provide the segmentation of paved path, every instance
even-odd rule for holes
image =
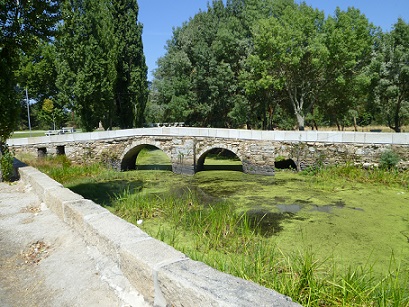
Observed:
[[[83,241],[82,237],[57,217],[46,205],[41,203],[36,195],[30,191],[30,186],[25,186],[21,181],[12,184],[0,183],[0,306],[4,307],[13,306],[129,306],[143,307],[148,306],[143,299],[132,287],[115,264],[100,253],[96,248],[89,246]]]

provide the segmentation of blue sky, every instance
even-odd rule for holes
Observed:
[[[203,11],[207,9],[208,0],[138,0],[139,8],[139,20],[144,26],[142,40],[143,38],[144,50],[149,71],[148,80],[152,79],[151,71],[155,69],[157,59],[165,54],[165,49],[166,41],[172,37],[172,28],[181,26],[183,22],[187,21],[201,10]],[[368,19],[376,25],[381,27],[385,31],[389,31],[399,17],[403,18],[406,22],[409,22],[409,0],[306,0],[305,2],[309,5],[324,11],[326,15],[332,15],[338,5],[343,11],[352,5],[366,15]],[[295,1],[300,2],[300,0]]]

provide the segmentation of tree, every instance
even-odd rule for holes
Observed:
[[[54,130],[56,130],[56,123],[62,124],[61,123],[64,118],[64,114],[63,110],[55,106],[54,105],[53,101],[50,99],[45,99],[43,103],[41,112],[40,113],[40,117],[44,118],[46,122],[51,123],[52,123],[53,129]]]
[[[57,95],[56,81],[57,77],[56,62],[56,49],[54,44],[44,41],[40,41],[37,47],[33,49],[28,53],[22,54],[21,59],[20,66],[17,72],[18,80],[21,87],[28,89],[30,98],[38,102],[44,101],[45,98],[54,99]]]
[[[58,1],[47,0],[25,1],[8,1],[2,0],[0,3],[0,86],[1,90],[0,97],[0,136],[0,143],[5,142],[15,127],[18,119],[19,109],[20,104],[17,83],[17,79],[14,72],[18,69],[21,54],[28,51],[36,46],[39,39],[46,39],[54,34],[54,27],[59,18],[59,6]]]
[[[287,97],[297,120],[299,129],[304,130],[305,115],[312,109],[317,100],[319,92],[325,82],[324,73],[328,55],[328,51],[324,43],[324,36],[322,30],[324,19],[323,13],[304,4],[294,8],[290,6],[285,9],[280,17],[272,17],[259,21],[255,28],[254,39],[254,53],[249,56],[248,64],[251,72],[258,76],[255,81],[257,87],[271,92],[278,91],[283,91]]]
[[[118,124],[121,128],[129,128],[143,123],[143,114],[147,99],[148,92],[147,83],[147,69],[143,52],[141,39],[142,27],[137,21],[138,7],[135,0],[100,1],[84,0],[68,0],[64,2],[63,12],[64,22],[60,29],[61,35],[57,39],[58,58],[58,72],[57,85],[60,90],[59,101],[80,116],[83,128],[88,131],[94,130],[100,121],[106,130]]]
[[[57,69],[58,73],[57,84],[59,90],[58,101],[68,109],[79,115],[82,127],[87,131],[91,131],[101,122],[106,129],[111,127],[115,116],[114,93],[114,86],[116,78],[116,54],[115,50],[116,42],[113,30],[113,21],[108,1],[74,0],[64,2],[62,13],[64,22],[59,30],[60,34],[57,39],[58,61]]]
[[[152,102],[164,106],[164,121],[184,121],[191,125],[219,127],[238,127],[246,123],[246,117],[247,101],[241,86],[239,78],[243,61],[247,56],[251,44],[249,36],[251,32],[244,20],[245,1],[241,0],[227,1],[226,5],[220,0],[216,0],[209,4],[207,11],[198,13],[181,27],[174,30],[172,39],[167,43],[167,53],[158,62],[158,68],[154,74],[153,91]]]
[[[362,112],[363,108],[362,103],[367,99],[367,87],[370,81],[365,71],[370,62],[373,45],[373,37],[374,29],[373,25],[369,23],[368,19],[356,9],[350,8],[346,11],[342,11],[337,7],[334,16],[329,16],[324,25],[325,39],[325,44],[329,54],[325,72],[325,78],[326,82],[325,87],[321,92],[319,104],[321,109],[327,117],[334,121],[340,130],[343,119],[350,117],[350,113],[355,114],[354,118],[358,116],[358,111]]]
[[[118,125],[122,128],[141,127],[144,121],[144,113],[148,96],[147,68],[143,51],[142,38],[142,26],[138,21],[138,16],[139,8],[136,0],[116,0],[111,2],[113,3],[112,12],[114,28],[114,34],[117,40],[116,55],[116,77],[114,89],[115,95],[116,109]]]
[[[371,65],[372,73],[372,83],[374,91],[374,98],[376,106],[376,113],[380,114],[381,120],[387,124],[390,128],[397,132],[401,132],[401,127],[409,121],[409,24],[405,23],[402,19],[399,18],[392,31],[384,35],[379,46],[375,52]]]

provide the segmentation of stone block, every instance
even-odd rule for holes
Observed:
[[[316,142],[318,138],[318,132],[316,131],[305,131],[305,141],[310,142]]]
[[[259,130],[250,130],[251,132],[251,139],[261,140],[265,140],[263,138],[263,131]]]
[[[398,144],[409,145],[409,133],[395,133],[393,134],[392,135],[392,143],[394,144]]]
[[[46,190],[44,194],[44,201],[49,208],[61,219],[64,220],[64,207],[67,203],[75,201],[82,200],[83,198],[81,195],[77,194],[66,188],[62,187],[57,187],[50,189]]]
[[[392,139],[392,134],[388,133],[379,133],[373,132],[375,133],[366,133],[365,136],[365,143],[370,144],[390,144],[394,141]]]
[[[237,130],[238,133],[236,138],[243,139],[250,139],[248,140],[254,139],[253,135],[253,131],[251,130]],[[255,130],[254,132],[256,132]]]
[[[344,132],[342,136],[342,142],[345,143],[353,143],[355,142],[355,138],[357,134],[356,132]]]
[[[298,131],[284,131],[284,137],[283,141],[288,141],[292,142],[297,141],[301,141],[302,139],[302,134]]]
[[[157,275],[157,283],[164,300],[161,306],[246,306],[266,306],[297,307],[301,306],[293,301],[289,298],[274,291],[260,286],[252,282],[241,279],[218,271],[200,262],[190,260],[184,261],[174,262],[159,269]]]
[[[355,132],[354,137],[354,143],[357,144],[355,143],[364,144],[365,142],[365,137],[366,133],[360,132]]]
[[[73,134],[74,138],[75,141],[78,142],[90,141],[92,140],[91,133],[89,132],[85,133],[77,133]]]
[[[158,270],[160,270],[162,266],[173,263],[186,261],[188,258],[182,253],[169,246],[162,242],[152,238],[147,238],[147,239],[137,242],[121,245],[118,253],[121,270],[131,283],[145,298],[156,306],[166,306],[163,302],[163,298],[158,286],[157,275]]]
[[[341,143],[343,142],[342,137],[343,133],[341,132],[321,132],[317,134],[317,140],[318,142],[331,143]]]
[[[29,144],[29,138],[16,138],[14,139],[7,139],[6,144],[9,146],[24,146]],[[34,143],[36,143],[36,140],[31,141]]]
[[[272,141],[276,139],[276,135],[281,133],[284,131],[268,131],[262,130],[264,131],[260,131],[261,135],[261,138],[259,139],[266,141]]]
[[[19,175],[22,181],[27,182],[28,184],[29,176],[33,173],[39,172],[38,171],[38,170],[30,166],[25,166],[23,167],[19,167],[18,169]]]
[[[240,134],[239,130],[237,130],[231,129],[233,130],[227,129],[217,129],[216,135],[218,138],[235,139],[240,138]]]
[[[129,244],[143,240],[150,239],[148,235],[137,227],[108,212],[103,212],[101,209],[100,213],[95,212],[87,215],[83,215],[83,229],[81,233],[87,242],[95,246],[104,254],[112,260],[119,263],[118,253],[121,246],[125,244]],[[77,207],[75,213],[72,206],[69,207],[72,211],[71,216],[76,219],[78,223],[82,222],[79,219],[83,213],[81,212],[81,208]],[[75,218],[74,213],[80,214]],[[89,208],[85,208],[85,212],[89,210]]]
[[[87,228],[86,222],[91,218],[103,214],[112,214],[108,210],[90,200],[86,199],[79,200],[67,203],[64,207],[64,221],[73,228],[82,234],[83,234]]]
[[[141,132],[139,131],[142,129],[126,129],[122,130],[113,130],[108,132],[108,133],[112,138],[116,138],[131,137],[135,135],[140,135]]]
[[[37,194],[41,201],[45,201],[45,192],[48,190],[58,188],[62,188],[62,185],[56,181],[52,179],[46,175],[35,169],[30,167],[25,167],[19,170],[20,175],[23,180],[24,181],[30,184],[35,193]]]

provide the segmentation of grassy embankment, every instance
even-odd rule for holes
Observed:
[[[201,172],[192,177],[175,174],[168,171],[141,170],[135,172],[117,173],[97,165],[83,167],[71,166],[63,159],[38,163],[38,167],[66,186],[106,207],[114,213],[131,222],[144,221],[139,226],[151,235],[172,245],[194,259],[202,261],[218,269],[272,288],[291,297],[305,306],[409,306],[408,272],[409,248],[409,172],[403,172],[359,169],[350,166],[329,168],[311,173],[299,174],[287,171],[279,172],[273,177],[258,176],[229,171]],[[137,163],[154,164],[164,166],[168,161],[153,153],[139,156]],[[212,164],[225,163],[227,161],[214,160]]]

